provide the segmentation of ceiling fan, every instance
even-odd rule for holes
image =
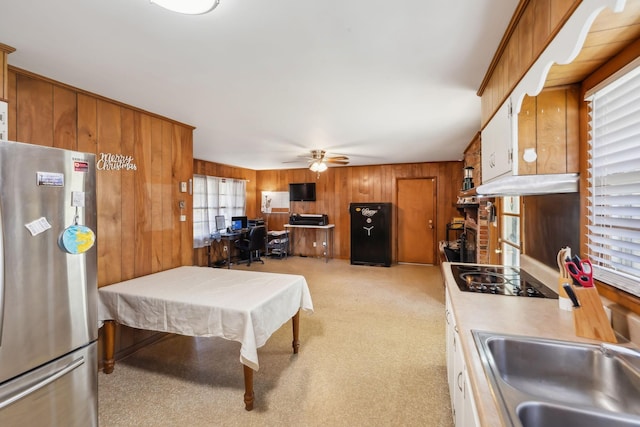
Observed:
[[[327,168],[327,163],[335,164],[340,165],[345,165],[349,163],[349,158],[343,155],[331,156],[327,156],[325,150],[311,150],[311,157],[307,157],[309,165],[309,169],[314,172],[324,172]]]

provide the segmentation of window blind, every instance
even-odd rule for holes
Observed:
[[[637,67],[618,79],[588,96],[590,121],[589,141],[588,208],[589,213],[587,242],[590,259],[594,266],[594,278],[640,297],[640,67]]]

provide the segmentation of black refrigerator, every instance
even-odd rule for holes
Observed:
[[[377,265],[389,267],[391,264],[391,229],[392,203],[350,203],[351,230],[351,264],[370,265]]]

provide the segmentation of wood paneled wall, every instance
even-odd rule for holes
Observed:
[[[334,237],[334,258],[350,259],[350,229],[349,204],[353,202],[389,202],[396,203],[396,180],[400,178],[414,178],[435,177],[437,185],[437,241],[445,240],[446,224],[452,217],[461,215],[456,206],[457,196],[462,186],[463,170],[463,162],[442,162],[346,167],[332,167],[319,175],[307,169],[297,169],[254,171],[194,159],[194,173],[251,180],[247,185],[247,215],[265,218],[269,230],[282,230],[289,219],[289,213],[276,213],[266,214],[260,213],[261,191],[288,191],[288,184],[295,182],[316,182],[316,202],[291,202],[290,207],[291,212],[300,213],[319,213],[328,215],[330,223],[335,224]],[[309,256],[322,256],[323,249],[320,244],[313,249],[311,241],[323,242],[325,231],[299,230],[296,236],[296,254],[303,254]],[[207,254],[204,248],[194,251],[197,265],[206,265]],[[397,261],[397,249],[394,243],[393,252],[393,262]],[[221,259],[223,254],[213,253],[214,260]],[[394,223],[393,236],[397,235],[397,224]]]
[[[192,196],[179,191],[179,183],[188,181],[192,176],[193,167],[192,136],[193,128],[48,79],[10,66],[8,77],[9,125],[9,138],[16,141],[94,153],[98,161],[102,153],[118,154],[132,157],[137,170],[97,170],[97,202],[98,222],[97,239],[98,261],[98,287],[183,265],[193,265]],[[186,203],[184,211],[179,208],[180,200]],[[187,221],[180,222],[180,214],[187,216]]]
[[[491,63],[486,75],[477,94],[482,97],[481,108],[481,124],[483,128],[506,98],[552,40],[565,22],[582,0],[521,0]]]
[[[288,191],[288,184],[294,182],[316,182],[316,202],[294,202],[290,204],[291,211],[298,213],[315,213],[328,214],[329,222],[335,224],[334,237],[334,257],[346,259],[350,258],[350,220],[348,208],[351,202],[389,202],[396,203],[396,181],[400,178],[412,178],[435,177],[437,185],[437,240],[445,240],[446,224],[454,216],[461,215],[456,207],[457,196],[462,186],[463,172],[463,162],[435,162],[425,163],[345,167],[332,167],[319,175],[306,169],[298,169],[255,171],[255,185],[251,186],[254,192],[252,205],[256,211],[247,211],[250,216],[256,215],[264,218],[270,230],[283,230],[283,224],[288,223],[288,213],[259,214],[261,191]],[[322,242],[324,238],[324,231],[306,230],[296,235],[296,254],[302,253],[309,256],[322,256],[323,249],[320,244],[314,249],[310,243],[312,240]],[[217,176],[246,177],[251,171],[234,168],[207,162],[196,160],[194,170],[198,173],[208,170],[207,174]],[[397,251],[394,243],[393,252],[393,262],[397,260]],[[397,224],[394,224],[393,236],[396,236]],[[197,261],[202,265],[202,258],[196,256]]]

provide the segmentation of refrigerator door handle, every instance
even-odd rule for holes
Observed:
[[[52,383],[85,363],[85,358],[81,356],[42,380],[35,383],[22,390],[18,391],[4,400],[0,402],[0,410],[31,394],[44,387]]]

